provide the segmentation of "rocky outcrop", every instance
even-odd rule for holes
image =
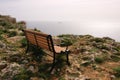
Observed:
[[[13,24],[16,23],[16,18],[11,17],[8,15],[0,15],[0,21],[7,21],[13,23]]]

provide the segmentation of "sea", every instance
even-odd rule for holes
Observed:
[[[120,22],[118,21],[27,21],[27,28],[33,29],[36,28],[41,31],[45,33],[50,34],[54,36],[60,35],[63,34],[67,34],[82,35],[91,35],[95,37],[109,37],[116,40],[118,42],[120,42]]]

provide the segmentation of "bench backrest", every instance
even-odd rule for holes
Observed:
[[[35,45],[39,47],[50,51],[55,52],[54,48],[53,39],[52,41],[52,36],[47,34],[44,34],[39,32],[28,30],[23,30],[25,34],[27,41],[31,44]]]

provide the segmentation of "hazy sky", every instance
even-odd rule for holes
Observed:
[[[120,0],[0,0],[0,14],[5,15],[9,15],[14,17],[18,19],[16,20],[33,21],[54,21],[58,22],[58,21],[62,22],[67,21],[71,21],[68,26],[62,26],[58,27],[58,25],[51,25],[56,27],[54,27],[49,28],[49,25],[46,26],[42,26],[36,25],[39,26],[41,31],[42,29],[41,27],[43,27],[43,30],[43,31],[47,29],[48,31],[48,33],[55,33],[55,31],[61,33],[66,33],[64,32],[79,34],[91,34],[97,36],[109,36],[115,39],[120,41],[120,30]],[[73,23],[73,24],[71,23],[72,21]],[[54,28],[54,30],[52,29]],[[63,29],[64,27],[64,31]],[[53,30],[50,30],[51,29]]]
[[[37,21],[76,21],[93,20],[106,20],[119,21],[120,19],[120,0],[0,0],[0,14],[6,15],[10,15],[17,18],[17,20]]]

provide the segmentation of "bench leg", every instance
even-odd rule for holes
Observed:
[[[55,66],[55,52],[54,55],[52,66],[50,70],[50,74],[51,73]]]
[[[67,51],[66,50],[66,55],[67,61],[66,59],[67,65],[70,65],[69,58],[69,53],[71,52]]]
[[[50,74],[52,72],[55,66],[55,65],[54,61],[50,70]]]
[[[66,56],[66,62],[69,67],[70,64],[69,59],[69,55],[70,51],[67,51],[65,52]],[[54,53],[54,57],[52,66],[50,70],[50,74],[51,73],[55,66],[55,62],[56,58],[55,60],[55,55]]]

